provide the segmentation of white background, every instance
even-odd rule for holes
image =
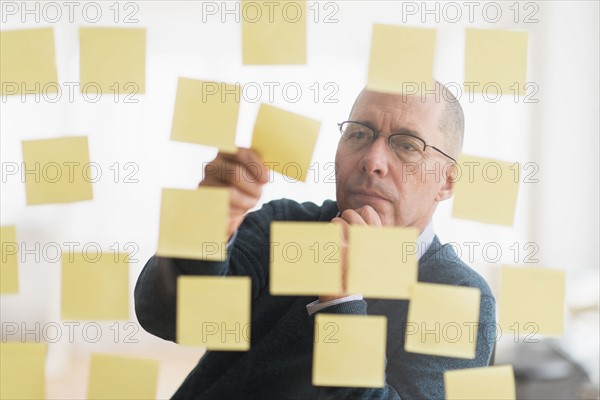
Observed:
[[[79,82],[79,26],[147,28],[146,94],[134,96],[135,104],[106,93],[96,104],[86,100],[77,90],[71,102],[65,87],[60,100],[54,103],[43,97],[3,97],[1,104],[1,164],[22,163],[21,140],[88,135],[91,161],[101,164],[103,176],[93,187],[94,201],[55,205],[26,206],[24,184],[19,176],[2,176],[1,225],[16,225],[19,244],[33,250],[20,263],[20,294],[1,297],[2,340],[20,340],[29,328],[28,340],[43,340],[43,326],[62,326],[62,337],[50,345],[47,366],[47,393],[50,398],[80,398],[85,396],[89,355],[93,351],[161,359],[159,397],[169,397],[204,350],[177,347],[138,330],[131,338],[139,343],[124,343],[124,335],[134,331],[125,321],[101,323],[102,337],[98,344],[86,341],[80,324],[72,344],[68,337],[68,328],[60,318],[60,261],[42,253],[67,242],[98,243],[106,250],[116,242],[121,249],[129,242],[139,249],[130,268],[130,290],[145,262],[156,251],[161,188],[195,188],[202,175],[202,165],[216,155],[216,149],[169,140],[178,76],[248,85],[240,110],[237,144],[248,147],[259,102],[269,102],[269,85],[275,85],[273,105],[323,121],[307,183],[289,182],[278,174],[264,191],[263,202],[282,197],[319,203],[335,196],[334,181],[327,183],[339,134],[335,123],[345,120],[357,93],[365,86],[372,24],[379,23],[435,28],[438,32],[435,75],[441,82],[463,82],[465,28],[528,30],[529,35],[528,80],[540,87],[530,103],[508,94],[494,104],[477,94],[470,100],[464,91],[460,99],[466,115],[465,154],[536,165],[535,183],[521,183],[514,227],[496,226],[451,218],[452,199],[439,207],[433,223],[442,242],[456,242],[463,259],[486,277],[496,292],[501,265],[524,264],[531,249],[537,248],[534,265],[567,271],[566,333],[558,344],[587,368],[596,384],[598,380],[598,86],[598,5],[597,1],[495,2],[482,14],[487,2],[475,2],[471,21],[468,8],[461,2],[427,2],[428,15],[423,13],[423,2],[375,1],[308,2],[308,63],[301,66],[243,66],[241,60],[241,26],[234,13],[222,14],[223,10],[241,9],[237,2],[120,2],[118,22],[114,23],[114,2],[99,2],[103,17],[93,24],[94,10],[83,13],[85,2],[77,3],[72,21],[65,3],[55,2],[63,16],[56,22],[53,2],[26,2],[33,14],[23,14],[22,2],[14,2],[20,9],[17,15],[2,14],[2,30],[42,27],[54,28],[59,82]],[[297,103],[283,93],[283,85],[298,85],[303,91]],[[19,334],[6,338],[6,323],[19,325]],[[501,250],[499,257],[481,250],[488,243]],[[125,16],[134,11],[138,22],[124,23]],[[262,88],[262,98],[255,102],[253,86]],[[464,242],[479,242],[471,256]],[[136,183],[125,183],[125,175],[133,171]],[[502,10],[502,17],[494,23],[496,5]],[[498,351],[513,345],[504,337]],[[218,11],[215,16],[203,12],[214,5]],[[419,11],[412,16],[405,12],[415,6]],[[135,321],[132,298],[130,318]],[[519,255],[511,248],[517,242]]]

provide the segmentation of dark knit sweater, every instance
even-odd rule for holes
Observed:
[[[249,213],[238,230],[234,243],[230,246],[226,263],[152,257],[141,272],[135,288],[135,308],[139,322],[148,332],[171,341],[175,341],[176,281],[178,275],[248,275],[252,280],[251,347],[248,352],[227,352],[207,351],[172,398],[179,399],[311,399],[318,398],[359,399],[444,399],[443,374],[444,370],[485,366],[489,363],[495,339],[495,303],[492,293],[483,278],[461,261],[449,245],[441,245],[437,236],[419,262],[418,281],[474,287],[481,289],[480,320],[476,350],[476,358],[472,360],[419,354],[403,351],[408,307],[407,300],[356,300],[325,308],[318,312],[361,315],[383,315],[387,317],[386,386],[380,389],[315,387],[311,383],[314,325],[314,316],[308,316],[306,306],[318,297],[270,296],[268,283],[270,222],[279,220],[294,221],[330,221],[338,212],[336,203],[328,200],[320,207],[312,203],[299,203],[284,199],[267,203],[258,211]]]

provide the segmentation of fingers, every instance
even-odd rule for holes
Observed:
[[[340,295],[335,297],[344,297],[347,293],[347,286],[348,264],[347,256],[349,236],[349,231],[350,225],[369,226],[382,226],[381,219],[372,206],[365,205],[355,210],[351,209],[344,210],[339,217],[333,218],[331,222],[342,226],[342,238],[341,243],[342,247],[341,252],[342,291]]]
[[[260,198],[262,191],[262,187],[257,185],[255,193],[250,194],[237,188],[232,186],[230,189],[230,204],[231,208],[237,208],[245,210],[244,212],[254,207]]]
[[[372,206],[368,205],[365,205],[355,210],[360,215],[367,225],[378,226],[382,226],[381,218],[380,217]]]
[[[213,161],[205,165],[203,179],[199,186],[216,186],[229,188],[230,194],[230,214],[228,232],[230,236],[241,224],[247,211],[256,205],[261,196],[263,185],[268,182],[268,170],[257,153],[250,149],[239,148],[236,154],[231,154],[219,152]]]
[[[251,196],[260,196],[260,187],[268,181],[268,170],[260,160],[259,156],[251,150],[247,149],[240,149],[239,153],[234,155],[219,153],[216,158],[205,166],[205,171],[204,178],[200,184],[207,186],[226,186],[235,187]]]
[[[215,161],[219,158],[226,162],[238,164],[242,167],[242,171],[243,173],[241,177],[249,181],[260,183],[267,183],[269,176],[269,172],[262,159],[258,153],[251,149],[243,148],[239,148],[237,154],[219,153]]]
[[[351,225],[361,225],[382,226],[381,218],[379,216],[372,206],[368,205],[365,205],[355,210],[353,209],[347,209],[342,212],[340,217],[345,221]]]
[[[347,264],[348,266],[347,257],[348,239],[349,227],[349,223],[340,217],[336,217],[331,220],[331,223],[342,226],[342,233],[340,253],[341,277],[341,290],[339,294],[331,296],[320,296],[319,299],[322,302],[333,300],[339,298],[345,297],[347,292]]]
[[[332,223],[340,225],[342,228],[342,245],[343,247],[347,247],[348,236],[349,230],[349,223],[343,219],[339,217],[336,217],[331,220]]]

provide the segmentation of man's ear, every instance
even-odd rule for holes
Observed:
[[[439,189],[435,200],[439,202],[445,200],[449,198],[453,195],[457,174],[457,167],[455,163],[448,163],[443,166],[440,178],[443,180],[442,185]]]

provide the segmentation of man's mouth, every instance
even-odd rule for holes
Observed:
[[[372,190],[362,189],[351,190],[351,196],[357,199],[365,201],[368,203],[373,202],[379,202],[383,201],[387,202],[389,200],[385,196],[376,191]]]

